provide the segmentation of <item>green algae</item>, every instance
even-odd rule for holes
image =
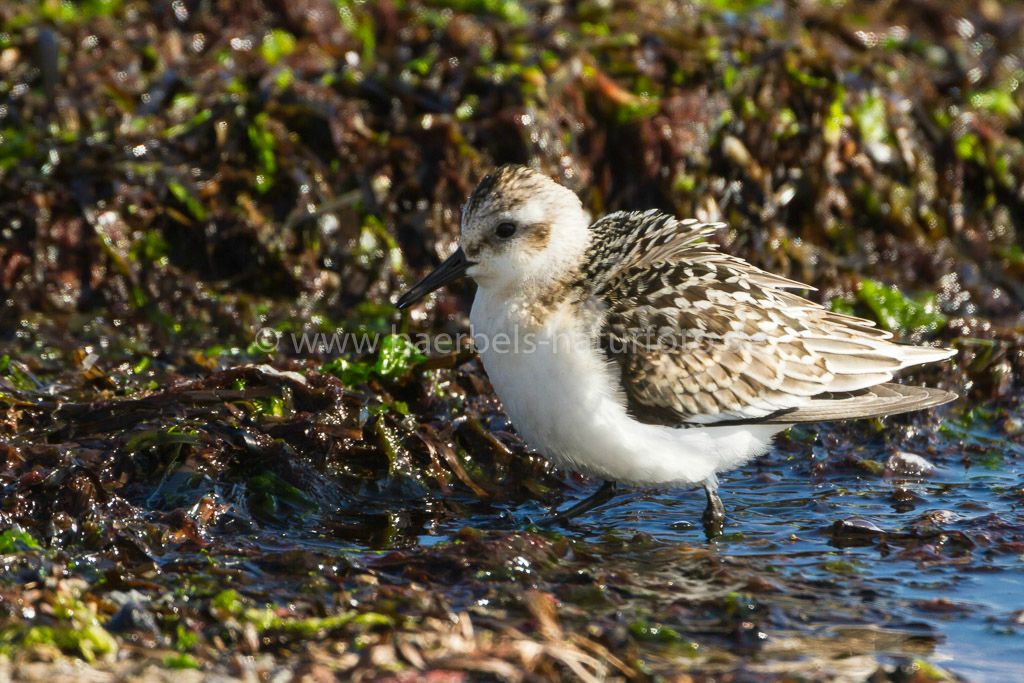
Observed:
[[[275,152],[275,137],[268,127],[269,117],[264,111],[255,116],[253,121],[247,128],[248,138],[255,152],[259,171],[255,177],[255,186],[258,192],[265,193],[273,186],[278,164]]]
[[[30,649],[37,646],[54,646],[66,653],[78,656],[88,662],[94,662],[101,658],[111,658],[120,650],[117,640],[100,625],[94,606],[87,605],[76,598],[63,594],[58,596],[53,610],[57,623],[53,625],[38,625],[26,627],[14,627],[7,630],[2,639],[18,647]]]
[[[519,0],[429,0],[429,4],[440,7],[444,7],[460,11],[493,16],[513,26],[525,26],[530,16]]]
[[[862,140],[867,144],[888,144],[889,136],[886,107],[885,103],[879,93],[871,92],[863,97],[851,110],[851,116],[858,129]]]
[[[0,533],[0,555],[30,551],[42,550],[40,544],[28,532],[18,529],[8,529]]]
[[[164,656],[161,662],[163,666],[169,669],[175,669],[179,670],[186,669],[202,669],[201,665],[197,659],[192,655],[187,653],[178,653]]]
[[[296,48],[296,40],[294,36],[286,30],[280,29],[272,29],[263,36],[260,47],[260,53],[264,60],[271,66],[275,65],[283,59],[293,53]]]
[[[183,183],[174,180],[168,181],[167,186],[170,191],[172,196],[185,207],[192,217],[199,221],[205,221],[208,216],[207,210],[196,196]]]
[[[210,601],[211,607],[244,623],[252,624],[258,632],[277,632],[305,638],[323,637],[326,633],[352,625],[358,632],[382,627],[387,628],[395,625],[395,620],[388,615],[371,612],[357,612],[353,611],[320,617],[301,617],[281,616],[272,607],[262,608],[248,607],[237,591],[230,589],[219,593]]]
[[[870,309],[876,321],[886,329],[903,334],[935,333],[947,323],[948,318],[937,309],[935,295],[924,295],[917,298],[910,298],[896,288],[865,277],[859,284],[857,293],[858,299]]]
[[[321,371],[337,376],[346,386],[357,386],[367,383],[373,376],[393,381],[407,376],[412,369],[426,361],[427,357],[406,336],[395,334],[387,334],[380,339],[375,360],[356,360],[340,357],[330,360],[321,367]]]

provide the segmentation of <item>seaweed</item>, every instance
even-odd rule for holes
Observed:
[[[0,652],[11,678],[46,678],[67,670],[130,680],[191,670],[223,678],[364,678],[575,679],[935,680],[1009,677],[1020,657],[1020,497],[1023,288],[1022,7],[1012,2],[842,2],[543,3],[497,0],[170,2],[45,0],[0,5]],[[396,295],[453,248],[461,203],[482,174],[499,163],[529,163],[577,190],[590,212],[653,208],[728,224],[715,238],[729,252],[814,287],[812,300],[874,320],[900,340],[957,348],[956,360],[902,377],[956,390],[963,400],[942,411],[868,422],[792,428],[767,455],[725,481],[732,533],[708,544],[698,534],[701,495],[680,490],[627,492],[565,529],[536,527],[548,511],[586,494],[594,483],[551,466],[514,432],[465,340],[469,286],[451,287],[408,314],[395,311]]]

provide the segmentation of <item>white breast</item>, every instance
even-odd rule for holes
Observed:
[[[720,471],[731,469],[766,450],[772,435],[782,428],[776,425],[762,425],[698,428],[674,428],[640,423],[628,415],[618,382],[617,369],[607,362],[580,320],[567,305],[535,322],[516,303],[489,297],[484,289],[478,289],[471,313],[473,332],[487,373],[512,422],[526,442],[559,465],[599,477],[632,484],[698,484]]]

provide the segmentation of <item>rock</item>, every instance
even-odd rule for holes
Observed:
[[[886,473],[890,475],[924,477],[931,475],[935,471],[935,466],[921,456],[910,452],[900,451],[889,457],[886,463]]]
[[[118,610],[104,626],[106,630],[112,633],[143,632],[157,634],[159,630],[155,618],[146,608],[137,602],[127,602]]]
[[[1003,424],[1003,430],[1008,435],[1016,435],[1024,431],[1024,421],[1015,416],[1008,416]]]
[[[831,527],[831,543],[838,547],[853,547],[871,545],[876,539],[885,538],[886,531],[871,521],[866,519],[856,517],[844,520],[837,520]]]

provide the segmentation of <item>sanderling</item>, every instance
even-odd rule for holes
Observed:
[[[655,210],[611,213],[593,223],[573,192],[540,173],[521,166],[504,166],[482,179],[462,209],[460,248],[397,301],[403,309],[451,280],[467,274],[478,284],[470,317],[484,367],[512,423],[528,443],[557,464],[606,480],[593,496],[555,518],[577,514],[608,498],[616,482],[632,485],[703,485],[708,499],[703,519],[709,537],[720,532],[725,512],[717,492],[717,474],[739,466],[768,449],[773,435],[796,423],[890,415],[944,404],[957,396],[939,389],[890,383],[895,373],[905,367],[948,359],[953,350],[898,344],[870,321],[831,311],[792,292],[814,288],[763,270],[718,250],[706,237],[724,224],[678,219]]]

